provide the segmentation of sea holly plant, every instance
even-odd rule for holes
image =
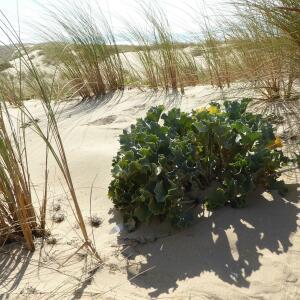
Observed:
[[[120,149],[113,161],[112,168],[113,179],[109,187],[109,195],[117,209],[123,213],[125,224],[129,230],[134,230],[139,223],[147,223],[156,218],[169,221],[176,226],[183,227],[189,224],[206,209],[211,211],[226,205],[239,208],[246,206],[246,195],[260,185],[266,189],[276,189],[282,194],[287,191],[283,181],[279,181],[280,169],[290,161],[280,149],[282,145],[281,139],[275,136],[271,124],[263,116],[254,114],[246,111],[250,99],[244,99],[239,102],[224,102],[223,106],[213,102],[206,108],[197,109],[189,113],[183,112],[176,108],[164,113],[164,106],[152,107],[147,113],[146,117],[140,119],[120,136]]]

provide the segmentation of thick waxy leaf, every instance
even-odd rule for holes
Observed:
[[[149,209],[153,215],[157,216],[161,214],[163,211],[163,205],[161,203],[157,203],[155,199],[153,198],[152,198],[149,203],[148,206]]]
[[[248,99],[244,99],[240,102],[234,101],[228,101],[224,103],[225,110],[217,103],[212,103],[204,109],[197,109],[189,114],[175,108],[163,114],[164,106],[151,107],[144,119],[140,119],[120,136],[120,150],[114,158],[112,165],[112,173],[113,179],[109,187],[109,197],[113,200],[115,207],[123,212],[125,225],[131,231],[140,223],[148,222],[157,216],[161,220],[168,220],[177,227],[184,227],[192,223],[194,217],[198,215],[197,208],[201,204],[206,204],[207,209],[213,210],[228,204],[233,207],[240,208],[246,206],[246,195],[259,185],[267,189],[277,189],[282,196],[286,191],[285,183],[276,179],[281,175],[277,170],[290,161],[277,147],[282,141],[274,135],[272,125],[260,115],[256,115],[247,112]],[[210,192],[212,182],[217,183],[217,187]]]
[[[134,209],[134,217],[135,217],[141,222],[145,222],[149,216],[149,212],[150,214],[148,207],[144,205],[140,205]]]
[[[206,199],[206,206],[208,210],[213,210],[220,207],[224,206],[227,200],[227,198],[224,189],[220,188],[215,189],[217,190],[212,191],[208,197]]]
[[[158,182],[157,183],[155,187],[154,191],[156,198],[157,202],[160,203],[164,202],[166,197],[166,191],[164,187],[163,181],[162,180]]]
[[[146,119],[147,121],[151,121],[158,122],[162,113],[164,109],[164,106],[162,105],[158,105],[160,106],[150,108],[150,109],[147,114]]]

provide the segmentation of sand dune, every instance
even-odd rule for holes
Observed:
[[[49,183],[51,188],[49,197],[48,224],[51,233],[58,240],[56,245],[43,245],[37,240],[37,251],[32,254],[13,245],[9,245],[0,251],[0,299],[148,299],[152,298],[171,299],[300,299],[300,235],[298,230],[300,202],[300,172],[295,170],[286,173],[285,178],[291,190],[286,199],[275,194],[270,194],[257,191],[249,197],[249,207],[242,209],[223,208],[200,220],[187,230],[175,231],[166,224],[154,224],[142,227],[130,234],[123,229],[122,222],[107,195],[107,188],[111,178],[110,171],[112,158],[118,150],[118,135],[138,118],[144,116],[149,106],[164,103],[167,108],[177,106],[186,111],[205,105],[210,101],[220,99],[220,94],[212,87],[203,87],[186,88],[185,95],[145,92],[129,90],[97,100],[61,102],[57,107],[58,122],[65,145],[72,175],[87,227],[103,260],[101,264],[87,256],[84,250],[75,253],[81,243],[65,190],[64,182],[54,162],[50,161]],[[44,146],[34,132],[28,130],[29,156],[32,179],[37,195],[35,200],[37,207],[43,191]],[[38,101],[31,100],[26,104],[34,116],[39,119],[42,127],[46,124],[42,108]],[[87,224],[91,211],[102,219],[101,227],[93,228]],[[58,224],[51,220],[58,203],[66,219]],[[226,90],[229,95],[238,94],[238,89]],[[17,113],[11,108],[12,115]]]

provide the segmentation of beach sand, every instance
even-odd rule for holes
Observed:
[[[13,243],[1,249],[0,260],[0,299],[157,299],[300,299],[300,239],[299,228],[300,170],[292,170],[284,175],[290,191],[285,199],[274,193],[262,193],[258,190],[249,196],[249,206],[243,209],[221,208],[211,215],[196,221],[194,225],[185,230],[177,231],[164,224],[153,224],[141,227],[130,235],[122,226],[122,218],[114,211],[112,202],[107,195],[108,186],[111,180],[111,162],[119,147],[118,135],[138,118],[142,117],[151,106],[164,103],[167,109],[174,106],[189,111],[219,98],[221,93],[209,86],[187,87],[185,94],[144,92],[134,89],[110,95],[98,100],[61,102],[57,107],[58,122],[76,191],[90,237],[95,242],[102,261],[96,261],[82,249],[77,251],[83,243],[71,209],[65,182],[52,158],[49,163],[49,195],[47,217],[49,230],[57,242],[53,245],[36,240],[36,252],[30,253]],[[27,137],[31,177],[36,195],[34,202],[38,209],[43,194],[45,146],[37,135],[29,127]],[[40,102],[36,100],[26,101],[27,106],[42,127],[46,125],[45,117]],[[90,227],[89,220],[90,215],[97,215],[102,221],[98,228]],[[64,215],[64,222],[53,223],[52,216],[59,213]],[[12,108],[11,113],[17,115],[16,110]]]

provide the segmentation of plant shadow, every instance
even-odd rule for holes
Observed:
[[[21,246],[18,244],[14,243],[6,246],[1,249],[0,256],[0,290],[4,291],[7,295],[16,289],[24,276],[29,265],[32,257],[34,253]],[[5,299],[6,295],[0,293],[0,299]],[[15,272],[16,268],[18,268],[18,272]]]
[[[257,193],[251,195],[248,200],[249,205],[242,209],[234,209],[227,207],[220,209],[207,218],[202,218],[193,226],[174,235],[158,239],[154,242],[142,244],[138,243],[134,246],[134,250],[124,251],[133,261],[136,257],[144,256],[146,263],[143,262],[139,271],[142,275],[132,278],[132,273],[127,270],[128,279],[136,285],[147,289],[151,288],[155,290],[148,295],[152,297],[156,297],[174,290],[178,287],[177,282],[189,278],[198,277],[204,272],[212,272],[223,281],[238,287],[248,288],[250,284],[248,277],[262,266],[260,260],[262,250],[266,249],[277,255],[287,252],[292,245],[291,235],[297,231],[297,215],[300,211],[296,204],[300,199],[300,190],[297,184],[288,185],[290,192],[287,198],[283,198],[274,192],[268,200],[261,194]],[[125,246],[124,241],[129,240],[131,236],[141,236],[146,233],[142,230],[137,230],[133,235],[123,232],[118,239]]]
[[[116,105],[120,104],[123,102],[127,102],[133,96],[130,94],[124,94],[124,91],[120,91],[110,92],[102,96],[95,97],[81,100],[82,101],[77,101],[71,105],[67,105],[69,101],[64,101],[59,108],[59,118],[64,119],[68,118],[72,115],[77,117],[91,113],[100,108],[105,108],[106,113],[109,111],[114,112]],[[139,98],[139,106],[141,107],[141,111],[144,111],[146,106],[149,108],[154,105],[156,105],[161,101],[168,109],[180,106],[183,96],[181,93],[175,90],[167,91],[162,90],[156,91],[150,90],[148,91],[136,91],[134,95],[135,98]],[[130,111],[136,108],[130,106],[128,110]]]

